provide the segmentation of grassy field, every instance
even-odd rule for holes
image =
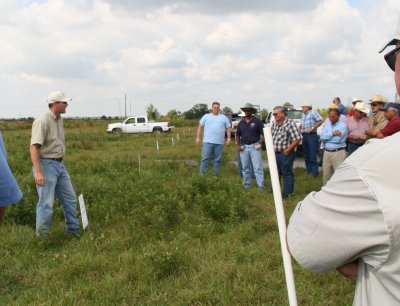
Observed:
[[[65,161],[77,194],[84,194],[90,226],[80,238],[71,238],[65,234],[62,211],[57,203],[50,235],[46,238],[36,238],[34,228],[37,197],[29,157],[30,123],[0,123],[11,167],[24,194],[23,200],[7,210],[6,218],[0,227],[0,305],[287,305],[288,302],[272,193],[268,193],[270,183],[269,174],[266,169],[266,192],[255,189],[243,190],[235,161],[236,152],[234,147],[225,149],[220,177],[198,176],[200,148],[195,145],[195,127],[180,127],[171,133],[115,136],[105,133],[107,121],[66,120],[67,155]],[[297,294],[299,305],[348,305],[352,302],[354,283],[334,273],[314,274],[303,269],[293,261]],[[284,202],[287,220],[297,203],[310,191],[320,189],[322,179],[307,178],[304,169],[295,169],[295,196]],[[160,151],[155,149],[158,140]]]

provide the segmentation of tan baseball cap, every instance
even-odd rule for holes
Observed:
[[[55,91],[55,92],[50,93],[48,97],[47,102],[49,104],[56,102],[70,102],[72,99],[66,96],[63,92],[59,91]]]

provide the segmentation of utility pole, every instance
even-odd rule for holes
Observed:
[[[126,101],[126,92],[125,94],[125,118],[127,118],[127,114]]]

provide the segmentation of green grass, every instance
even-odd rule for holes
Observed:
[[[10,165],[24,194],[24,199],[7,210],[6,218],[0,226],[0,304],[5,305],[284,305],[288,303],[276,218],[272,194],[254,189],[244,190],[235,165],[236,153],[234,146],[225,149],[220,177],[198,176],[199,147],[195,145],[195,126],[178,128],[172,133],[116,136],[105,134],[106,121],[66,121],[67,156],[65,162],[70,173],[77,195],[84,194],[89,221],[89,229],[79,238],[70,238],[65,233],[62,211],[57,203],[50,235],[45,238],[36,238],[34,228],[37,198],[29,156],[30,129],[24,124],[7,122],[7,127],[0,124],[8,153]],[[293,261],[297,294],[299,305],[351,305],[354,283],[334,273],[316,274],[306,271]],[[302,169],[295,169],[295,196],[284,202],[287,220],[297,203],[309,192],[321,188],[321,179],[308,178]],[[266,191],[270,185],[269,174],[266,170]],[[155,149],[158,140],[160,151]]]

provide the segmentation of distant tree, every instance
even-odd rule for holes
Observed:
[[[222,109],[222,112],[225,114],[232,114],[233,112],[233,111],[230,107],[226,106]]]
[[[180,112],[175,109],[173,109],[169,111],[168,112],[166,115],[167,118],[168,116],[169,120],[177,119],[180,115]]]
[[[102,115],[101,118],[103,120],[107,119],[106,115]]]
[[[151,104],[147,106],[147,117],[152,120],[156,120],[156,119],[161,116],[160,115],[159,111],[155,108],[153,104]]]
[[[294,105],[289,102],[285,102],[283,105],[283,107],[287,107],[285,108],[290,109],[295,108],[292,106]]]
[[[261,119],[266,119],[268,117],[269,111],[267,109],[263,108],[262,108],[260,112]]]
[[[183,113],[185,119],[198,119],[202,117],[205,114],[209,112],[209,110],[207,106],[207,104],[196,104],[189,110]]]

